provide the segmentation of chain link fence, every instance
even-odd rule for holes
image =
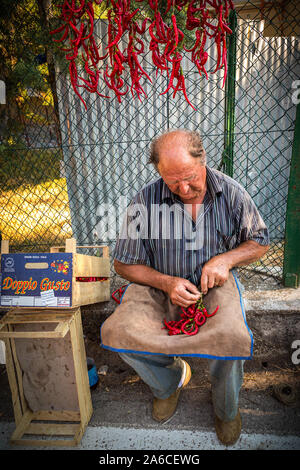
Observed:
[[[83,97],[87,104],[87,112],[73,91],[63,59],[53,52],[53,43],[47,32],[54,11],[46,0],[18,1],[5,1],[0,16],[0,43],[1,65],[0,78],[6,86],[5,101],[0,103],[0,230],[2,239],[9,239],[11,252],[22,251],[40,252],[49,251],[50,246],[64,245],[65,239],[74,236],[79,245],[109,244],[112,253],[118,230],[118,224],[124,212],[124,205],[145,184],[158,176],[147,162],[150,142],[160,131],[181,127],[199,130],[202,134],[209,166],[228,173],[245,187],[253,198],[270,231],[271,248],[263,259],[241,270],[242,278],[250,280],[255,278],[259,284],[272,277],[277,286],[282,280],[286,211],[290,165],[295,127],[297,81],[299,77],[299,31],[300,3],[296,0],[287,3],[285,9],[276,2],[235,2],[237,19],[233,67],[227,73],[233,87],[228,101],[228,89],[222,88],[223,72],[200,78],[186,57],[184,64],[188,94],[197,111],[191,108],[182,96],[160,95],[167,87],[167,79],[158,77],[150,87],[146,82],[144,88],[149,98],[140,101],[127,94],[119,105],[116,99],[108,100],[83,92]],[[104,49],[107,43],[107,21],[98,17],[95,22],[95,39]],[[228,127],[229,111],[231,115],[231,169],[229,172],[224,152]],[[146,55],[142,64],[147,73],[152,76],[153,68],[150,56]],[[208,71],[214,68],[216,51],[209,47]],[[102,236],[97,229],[105,218],[108,230]],[[100,92],[108,93],[104,83]]]

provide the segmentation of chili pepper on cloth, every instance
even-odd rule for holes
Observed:
[[[123,286],[119,288],[112,293],[112,298],[119,304],[120,304],[122,295],[123,295],[126,289],[127,285],[123,285]]]
[[[203,304],[202,295],[199,300],[194,304],[186,309],[182,308],[181,320],[177,321],[172,320],[168,322],[164,318],[163,322],[165,326],[162,328],[168,330],[168,335],[187,334],[185,335],[191,336],[197,334],[200,327],[206,322],[207,318],[211,317],[215,315],[219,309],[219,305],[212,313],[209,314]]]
[[[235,272],[230,271],[228,280],[222,286],[210,288],[203,298],[203,304],[193,305],[183,309],[179,306],[172,303],[168,295],[164,291],[145,285],[131,283],[116,290],[112,295],[118,304],[111,315],[101,324],[100,331],[101,346],[113,351],[145,354],[164,354],[174,356],[196,356],[209,358],[232,359],[251,359],[253,352],[253,336],[247,324],[240,287]]]

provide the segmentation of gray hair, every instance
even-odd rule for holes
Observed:
[[[164,140],[167,136],[173,133],[179,133],[184,136],[186,140],[187,150],[191,156],[196,158],[200,158],[202,166],[206,164],[206,158],[204,150],[202,138],[199,132],[186,129],[169,129],[163,133],[153,139],[150,146],[150,154],[148,162],[152,164],[157,167],[159,160],[159,150],[160,146]]]

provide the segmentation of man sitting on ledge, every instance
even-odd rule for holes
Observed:
[[[241,304],[240,287],[233,268],[250,264],[259,259],[267,252],[269,243],[268,231],[252,199],[241,185],[226,175],[206,166],[206,155],[201,138],[197,132],[180,129],[166,132],[152,142],[150,161],[159,173],[160,178],[144,187],[136,196],[130,206],[146,207],[146,218],[154,205],[159,208],[162,203],[176,205],[177,213],[185,213],[181,224],[190,222],[190,230],[187,237],[186,229],[181,231],[181,237],[176,237],[175,221],[179,219],[174,216],[168,227],[169,239],[161,236],[162,214],[150,221],[151,228],[160,236],[119,237],[116,245],[114,266],[117,273],[131,282],[123,297],[122,302],[102,326],[102,345],[117,351],[151,389],[154,396],[152,415],[157,422],[166,422],[175,412],[180,392],[190,380],[191,370],[189,364],[179,355],[208,357],[209,361],[216,432],[219,439],[224,445],[232,445],[239,437],[241,430],[241,418],[238,405],[239,395],[243,380],[243,357],[249,360],[248,354],[240,354],[237,349],[250,348],[251,333],[247,326]],[[221,304],[217,315],[208,321],[207,332],[217,317],[219,323],[232,314],[233,322],[224,326],[224,333],[214,343],[213,339],[222,334],[219,327],[208,335],[203,328],[202,335],[180,339],[183,349],[178,353],[170,354],[174,339],[161,339],[160,327],[154,326],[151,338],[151,320],[174,309],[185,308],[195,303],[202,294],[213,304]],[[149,318],[149,326],[132,338],[132,333],[139,325],[140,318]],[[188,241],[196,234],[201,234],[194,244]],[[220,351],[217,360],[213,348]],[[231,339],[237,330],[236,339]],[[240,328],[244,329],[239,338]]]

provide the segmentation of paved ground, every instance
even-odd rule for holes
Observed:
[[[109,451],[152,450],[184,451],[188,454],[188,451],[215,450],[222,450],[227,449],[218,442],[214,432],[204,430],[172,429],[168,429],[125,427],[108,427],[104,426],[96,427],[89,426],[86,431],[80,445],[74,448],[66,447],[60,447],[59,450],[89,450],[108,451],[109,456]],[[227,448],[231,450],[300,450],[300,436],[280,436],[269,434],[264,434],[254,433],[250,434],[243,432],[235,445]],[[14,431],[12,423],[0,423],[0,433],[6,437]],[[23,450],[34,449],[24,446],[11,446],[6,444],[4,440],[0,442],[0,450]],[[59,449],[49,446],[47,450],[57,450]],[[45,448],[37,447],[35,449],[41,450]]]
[[[108,376],[100,377],[100,381],[96,389],[92,390],[93,414],[79,449],[149,449],[156,450],[187,449],[220,449],[224,448],[218,441],[214,433],[213,412],[210,395],[210,386],[207,374],[207,365],[205,361],[193,358],[189,361],[193,370],[192,379],[181,395],[177,412],[167,424],[159,425],[151,419],[152,396],[147,386],[129,368],[119,373],[119,386],[109,386]],[[243,431],[239,440],[232,449],[300,449],[300,413],[299,372],[297,368],[284,369],[269,365],[267,369],[255,360],[245,364],[245,378],[240,397],[240,407],[243,423]],[[2,371],[1,390],[1,403],[7,405],[0,418],[0,449],[20,449],[20,446],[9,446],[8,439],[14,429],[13,416],[8,387],[5,385],[6,373]],[[284,405],[273,396],[272,386],[282,381],[289,383],[297,391],[297,401],[291,406]]]

